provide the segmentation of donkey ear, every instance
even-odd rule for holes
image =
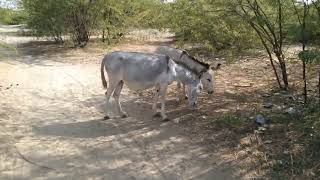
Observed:
[[[188,54],[186,50],[184,49],[182,49],[182,54]]]
[[[212,70],[216,70],[220,69],[221,64],[219,62],[215,68],[212,64],[210,67]]]
[[[183,49],[181,49],[181,53],[179,59],[181,59],[183,55],[185,55],[187,52]]]

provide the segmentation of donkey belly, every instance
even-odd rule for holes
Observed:
[[[159,73],[155,74],[147,73],[142,71],[142,72],[137,74],[137,73],[132,74],[124,75],[123,80],[130,89],[135,90],[142,90],[151,88],[157,85],[160,85],[166,83],[170,83],[168,80],[170,79],[170,75],[166,72]]]
[[[168,77],[168,73],[167,72],[166,67],[162,67],[146,66],[148,67],[140,66],[135,66],[135,68],[129,67],[131,68],[127,67],[123,73],[123,80],[130,89],[135,90],[142,90],[151,88],[157,85],[167,81]]]
[[[163,73],[155,75],[156,74],[141,73],[143,72],[136,74],[129,74],[124,76],[123,79],[128,88],[134,90],[143,90],[151,88],[157,85],[159,85],[165,82],[166,82],[167,77],[167,73],[163,72]]]
[[[137,91],[138,90],[143,90],[151,88],[155,86],[157,84],[151,83],[143,83],[139,82],[125,81],[125,83],[129,89]]]

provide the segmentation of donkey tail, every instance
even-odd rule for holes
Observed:
[[[101,64],[101,78],[102,84],[105,89],[107,88],[107,83],[104,72],[105,66],[105,62],[107,58],[105,57],[104,57]]]

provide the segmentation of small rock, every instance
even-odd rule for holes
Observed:
[[[282,94],[286,94],[289,93],[285,90],[281,90],[280,93]]]
[[[272,96],[269,94],[264,94],[261,96],[267,98],[270,97]]]
[[[179,123],[181,120],[181,118],[176,118],[174,119],[173,120],[174,123]]]
[[[291,153],[287,150],[286,150],[282,153],[287,155]]]
[[[267,140],[263,143],[268,144],[270,144],[274,141],[270,140]]]
[[[265,131],[268,130],[264,127],[259,127],[258,130],[261,131]]]
[[[267,103],[262,106],[265,108],[272,108],[273,106],[273,104],[271,103]]]
[[[237,94],[235,92],[230,90],[226,90],[225,93],[232,94]]]
[[[264,117],[260,114],[259,113],[256,117],[256,121],[255,122],[259,125],[264,125],[266,122]]]
[[[296,111],[295,109],[291,107],[289,108],[285,111],[285,112],[289,114],[293,114],[297,113],[297,109]]]
[[[245,137],[240,139],[240,144],[243,145],[250,145],[251,143],[251,141],[249,137]]]
[[[257,134],[262,134],[263,132],[258,130],[254,130],[254,133]]]
[[[287,98],[294,101],[298,100],[292,95],[287,96]]]
[[[277,110],[281,110],[285,108],[286,107],[282,106],[279,105],[277,106],[276,107]]]

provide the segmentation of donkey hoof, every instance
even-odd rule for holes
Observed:
[[[123,118],[127,118],[129,116],[126,114],[124,114],[120,117]]]
[[[110,118],[107,114],[104,118],[104,120],[106,120],[110,119]]]
[[[159,112],[155,112],[157,113],[154,113],[153,117],[160,117],[161,115],[161,113]]]

